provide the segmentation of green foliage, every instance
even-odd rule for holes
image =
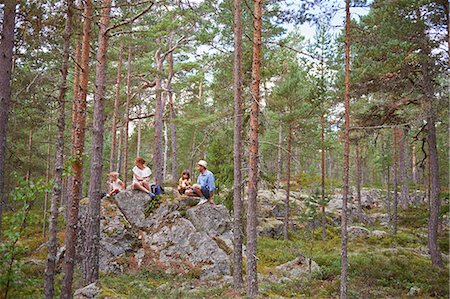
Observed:
[[[11,192],[10,197],[11,203],[16,209],[14,213],[6,214],[4,224],[5,228],[3,232],[2,241],[0,245],[0,292],[6,298],[8,293],[13,288],[17,288],[22,283],[26,281],[26,276],[23,270],[24,266],[24,261],[28,248],[27,246],[23,245],[23,239],[27,225],[34,224],[30,216],[30,209],[37,198],[42,197],[45,193],[50,191],[50,184],[46,184],[42,178],[35,181],[26,181],[16,175],[18,186]]]

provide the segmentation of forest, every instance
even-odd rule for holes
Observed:
[[[450,17],[448,0],[33,0],[0,0],[0,298],[449,298],[449,275],[449,175]],[[193,183],[200,181],[202,165],[215,176],[214,203],[198,204],[198,198],[178,194],[177,189],[182,172],[189,172]],[[151,170],[150,182],[164,189],[160,196],[134,190],[136,159],[141,156]],[[116,171],[127,189],[109,197],[111,176]]]

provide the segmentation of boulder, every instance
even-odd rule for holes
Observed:
[[[276,270],[286,277],[294,278],[298,278],[304,275],[309,273],[309,266],[311,262],[311,272],[318,271],[320,268],[316,262],[310,259],[303,255],[301,255],[295,259],[291,261],[276,267]]]
[[[125,216],[128,221],[135,227],[140,228],[146,228],[151,224],[144,214],[145,209],[151,199],[149,195],[143,192],[134,190],[126,190],[119,193],[115,196],[115,200],[117,203],[120,209]]]
[[[279,220],[275,218],[262,218],[264,219],[259,219],[258,224],[257,231],[259,236],[263,236],[275,238],[279,238],[283,236],[283,229],[284,225],[283,221]]]
[[[370,231],[367,229],[363,227],[357,226],[352,226],[348,227],[348,236],[351,238],[367,237],[370,235]]]
[[[74,299],[92,299],[99,298],[99,295],[101,290],[97,285],[96,283],[92,283],[82,288],[78,289],[74,292]]]

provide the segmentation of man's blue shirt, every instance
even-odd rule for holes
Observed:
[[[203,187],[205,187],[211,192],[215,190],[215,181],[214,176],[212,172],[208,170],[207,169],[204,173],[199,175],[197,179],[197,184],[198,184]]]

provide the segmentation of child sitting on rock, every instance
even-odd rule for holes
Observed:
[[[106,195],[110,197],[124,190],[125,190],[125,185],[119,178],[119,173],[117,172],[113,172],[109,173],[109,181],[110,189],[111,191]]]
[[[190,189],[192,189],[190,177],[190,173],[187,169],[182,172],[182,176],[180,177],[178,187],[178,191],[181,195],[185,194],[186,191]]]

